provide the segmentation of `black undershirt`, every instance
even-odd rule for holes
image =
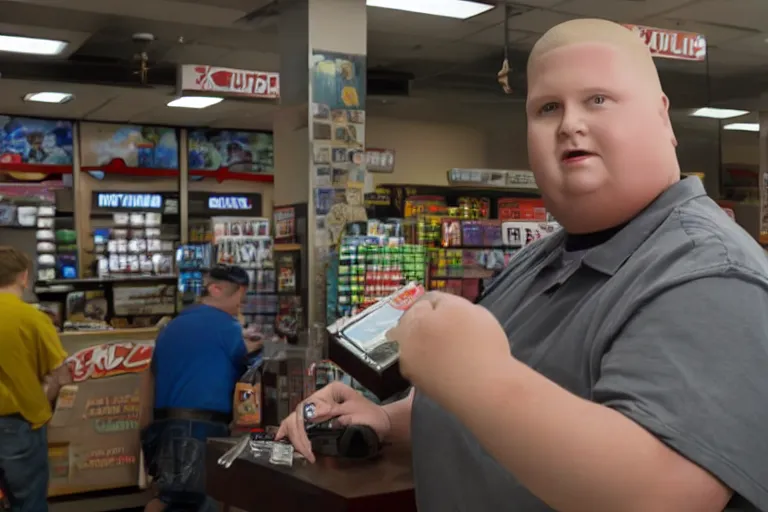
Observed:
[[[610,239],[627,225],[625,222],[624,224],[596,232],[580,234],[566,234],[565,245],[565,250],[569,252],[582,251],[587,250],[600,245],[606,242]]]

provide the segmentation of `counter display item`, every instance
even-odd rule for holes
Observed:
[[[327,328],[333,342],[329,347],[331,359],[348,374],[381,399],[386,398],[399,391],[406,389],[407,384],[399,374],[396,366],[399,356],[397,341],[386,340],[386,332],[395,327],[402,316],[425,292],[424,286],[415,283],[410,283],[395,292],[381,299],[365,310],[348,318],[341,318]]]
[[[139,435],[139,415],[141,408],[141,397],[139,393],[140,374],[149,368],[153,350],[152,340],[158,332],[153,329],[139,332],[77,333],[62,334],[62,344],[71,355],[67,360],[74,382],[61,389],[48,430],[49,454],[51,473],[49,496],[53,496],[135,486],[141,482],[141,461]]]

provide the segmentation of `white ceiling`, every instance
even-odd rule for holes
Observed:
[[[0,32],[68,40],[71,50],[62,58],[129,66],[136,49],[129,36],[135,32],[152,32],[158,39],[149,49],[153,60],[169,69],[180,63],[212,64],[270,71],[280,71],[276,16],[244,17],[273,3],[269,0],[0,0]],[[540,34],[559,22],[583,16],[608,18],[617,21],[703,33],[709,42],[709,64],[658,60],[663,80],[675,106],[691,107],[708,103],[756,108],[761,89],[768,89],[768,74],[763,72],[768,61],[768,0],[522,0],[510,3],[515,11],[509,21],[509,37],[518,88],[524,86],[523,66],[526,53]],[[374,8],[368,8],[369,67],[414,73],[413,100],[371,101],[371,109],[385,113],[407,104],[428,110],[437,105],[465,105],[453,109],[476,109],[479,103],[516,111],[521,97],[510,98],[502,96],[494,75],[500,66],[504,39],[504,10],[500,7],[466,21]],[[39,57],[3,57],[0,63],[0,109],[1,113],[181,125],[204,125],[240,128],[266,128],[271,122],[274,105],[230,101],[202,110],[173,109],[164,107],[175,91],[170,87],[143,88],[110,87],[59,82],[53,85],[38,77],[19,75],[25,67],[46,62]],[[34,105],[20,101],[24,93],[50,89],[74,93],[76,100],[65,105]]]

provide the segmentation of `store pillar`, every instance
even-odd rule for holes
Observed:
[[[759,242],[764,245],[768,244],[768,111],[762,109],[759,113],[759,167],[758,182],[760,203],[759,214]],[[762,93],[760,104],[762,107],[768,104],[768,93]]]
[[[281,59],[281,107],[274,120],[275,146],[275,205],[308,203],[307,239],[308,317],[310,324],[326,323],[325,302],[325,274],[330,252],[338,241],[346,224],[366,220],[363,198],[363,190],[366,177],[365,158],[366,48],[367,35],[366,0],[303,0],[293,4],[280,14],[279,28]]]

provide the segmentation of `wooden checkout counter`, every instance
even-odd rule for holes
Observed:
[[[206,474],[207,490],[210,495],[224,505],[229,512],[243,511],[252,512],[417,512],[413,490],[411,457],[409,445],[386,446],[380,458],[370,461],[353,461],[320,456],[314,465],[302,460],[296,460],[291,468],[276,466],[266,461],[242,456],[229,468],[220,467],[216,462],[234,443],[234,439],[219,439],[209,441],[206,457]]]
[[[145,482],[140,445],[138,419],[140,374],[148,368],[158,330],[150,328],[108,331],[60,333],[64,348],[74,360],[74,383],[61,393],[49,427],[49,455],[52,475],[49,493],[52,512],[97,512],[143,506],[151,499]],[[291,469],[245,458],[238,459],[228,470],[218,466],[217,459],[235,443],[234,439],[211,440],[206,456],[207,491],[229,511],[287,512],[296,511],[331,512],[382,511],[415,512],[410,452],[407,446],[388,446],[378,460],[365,462],[321,457],[315,465],[298,460]]]

